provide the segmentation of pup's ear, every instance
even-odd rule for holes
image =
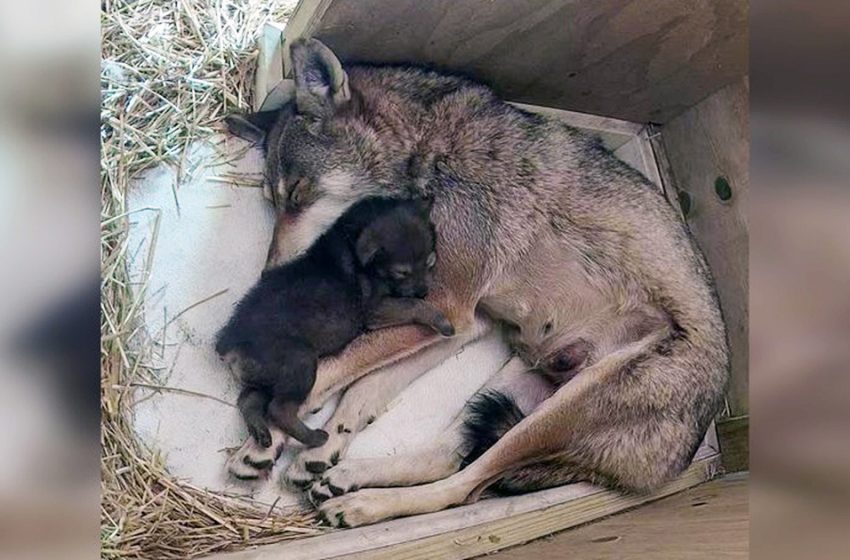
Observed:
[[[316,39],[301,39],[294,41],[290,48],[296,92],[296,105],[300,113],[321,117],[331,114],[337,106],[338,107],[349,101],[351,97],[347,75],[338,59],[329,48]]]
[[[366,228],[360,234],[355,245],[355,252],[359,263],[364,267],[369,265],[377,255],[381,248],[377,237],[372,229]]]
[[[277,121],[281,112],[276,110],[254,113],[236,113],[229,115],[225,118],[225,123],[230,133],[246,140],[259,144],[263,142],[266,136]]]

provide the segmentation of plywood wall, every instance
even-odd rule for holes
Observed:
[[[329,44],[344,60],[378,63],[420,63],[467,74],[494,87],[503,99],[635,121],[663,123],[747,73],[747,1],[738,0],[306,0],[290,23],[289,40],[300,34],[314,35]]]
[[[749,130],[748,81],[742,79],[719,91],[666,124],[661,135],[676,187],[690,197],[692,207],[685,219],[707,259],[715,279],[728,332],[731,350],[732,378],[728,395],[731,414],[736,416],[748,413],[748,229],[746,209],[748,200]],[[724,177],[731,188],[731,199],[723,202],[717,191],[717,180]]]

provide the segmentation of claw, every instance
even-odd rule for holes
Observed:
[[[253,475],[245,475],[236,473],[232,473],[233,477],[241,481],[254,481],[259,480],[259,476]]]
[[[305,465],[306,470],[312,473],[317,474],[323,473],[329,467],[326,463],[319,461],[308,461]]]
[[[311,490],[309,493],[310,500],[314,505],[318,505],[322,503],[330,497],[314,490]]]
[[[313,483],[313,479],[287,479],[287,483],[299,490],[305,490]]]
[[[254,461],[248,456],[246,455],[241,462],[246,465],[255,468],[259,470],[264,470],[272,468],[273,464],[274,464],[272,460]]]

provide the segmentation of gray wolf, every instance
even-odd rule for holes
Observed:
[[[488,487],[517,493],[577,481],[589,481],[634,492],[648,492],[678,475],[689,463],[723,399],[729,364],[725,328],[707,264],[676,212],[653,185],[589,137],[557,121],[519,110],[497,98],[489,88],[458,77],[412,67],[344,65],[320,41],[309,39],[292,43],[296,98],[279,112],[231,117],[231,131],[265,144],[266,178],[275,195],[280,213],[269,253],[270,264],[289,261],[305,251],[351,204],[370,196],[431,198],[439,258],[428,300],[444,312],[457,331],[451,339],[405,325],[364,334],[337,355],[319,362],[316,385],[303,408],[314,409],[335,392],[348,388],[328,425],[331,436],[323,446],[303,451],[285,473],[287,482],[309,488],[322,516],[336,526],[362,525],[393,517],[434,511],[477,499]],[[489,319],[501,322],[516,353],[435,444],[412,455],[375,459],[348,459],[343,456],[352,437],[414,378],[490,328]],[[249,440],[232,461],[261,457],[265,451]]]
[[[234,314],[218,336],[215,351],[232,364],[243,385],[237,404],[252,436],[266,448],[272,444],[267,417],[291,436],[308,446],[314,447],[325,443],[329,435],[322,430],[310,430],[299,418],[298,409],[314,385],[317,359],[337,352],[367,329],[376,329],[398,324],[419,323],[450,337],[454,332],[452,326],[442,313],[421,299],[427,294],[430,271],[436,263],[434,232],[430,223],[428,202],[373,198],[355,204],[300,257],[289,263],[265,270],[260,280],[239,303]]]

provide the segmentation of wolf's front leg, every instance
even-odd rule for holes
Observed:
[[[356,434],[363,429],[385,410],[387,406],[404,388],[425,371],[413,368],[396,366],[382,369],[354,383],[343,395],[334,413],[325,425],[325,430],[329,436],[327,442],[321,446],[304,450],[296,456],[284,475],[284,484],[299,489],[305,489],[311,485],[313,481],[329,468],[337,463],[340,457],[345,453]]]
[[[440,342],[443,338],[432,330],[421,326],[408,325],[388,328],[367,333],[356,339],[337,355],[323,360],[319,363],[316,382],[306,402],[302,408],[302,412],[317,409],[334,394],[338,393],[365,375],[383,367],[396,363]],[[476,330],[476,321],[473,299],[467,298],[461,300],[444,291],[435,293],[429,304],[440,310],[454,327],[455,335],[451,340],[470,341]]]
[[[422,299],[414,298],[384,298],[371,312],[366,326],[373,330],[399,325],[410,324],[417,324],[429,327],[445,336],[453,336],[455,331],[453,326],[446,316],[436,307]]]
[[[462,412],[434,443],[413,453],[377,458],[350,458],[344,459],[323,473],[320,479],[314,482],[310,490],[310,500],[317,505],[330,498],[368,487],[387,487],[416,485],[441,479],[449,476],[459,470],[466,449],[463,428],[464,416]]]
[[[301,407],[302,414],[320,408],[332,396],[344,390],[367,374],[393,364],[437,343],[442,339],[437,333],[420,326],[407,325],[368,332],[356,339],[337,355],[322,359],[319,364],[316,382],[307,400]]]
[[[293,486],[302,487],[308,486],[313,480],[319,478],[344,455],[355,435],[386,410],[388,404],[414,380],[449,357],[457,354],[463,346],[485,335],[492,327],[492,322],[483,318],[476,318],[471,328],[461,335],[445,340],[416,354],[411,358],[381,369],[357,382],[347,390],[333,416],[324,426],[329,435],[329,439],[324,446],[305,450],[297,456],[285,475],[285,481]]]

